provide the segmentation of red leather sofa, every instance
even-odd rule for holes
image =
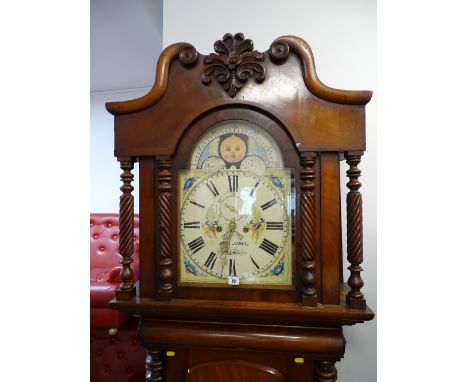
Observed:
[[[109,308],[108,303],[114,296],[120,282],[119,276],[121,268],[119,250],[119,214],[91,213],[90,218],[90,323],[91,328],[90,369],[91,382],[145,381],[145,353],[142,347],[138,344],[137,335],[137,321],[125,314]],[[137,280],[139,273],[139,216],[135,215],[134,233],[135,247],[133,256],[134,262],[131,266]]]

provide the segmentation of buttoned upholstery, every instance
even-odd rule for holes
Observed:
[[[122,312],[108,308],[108,301],[115,297],[115,292],[120,283],[121,257],[119,253],[119,215],[108,213],[91,213],[90,218],[90,321],[91,326],[90,367],[90,382],[118,382],[143,381],[145,377],[145,351],[138,343],[137,338],[137,321]],[[135,214],[134,227],[134,253],[132,257],[134,261],[131,265],[134,275],[134,281],[139,279],[139,216]]]
[[[121,268],[120,261],[121,257],[119,253],[119,215],[115,213],[92,213],[90,216],[90,294],[91,316],[91,327],[110,328],[117,328],[124,324],[128,318],[125,314],[112,309],[109,309],[107,303],[115,296],[115,292],[120,283],[120,272]],[[134,282],[139,278],[139,216],[135,214],[134,227],[134,252],[132,257],[134,261],[131,265],[134,275]]]
[[[101,328],[91,328],[90,359],[90,382],[141,382],[145,380],[145,359],[146,355],[144,350],[138,342],[137,333],[137,320],[131,319],[116,331],[111,331]]]

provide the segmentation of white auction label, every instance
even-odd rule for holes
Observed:
[[[238,276],[228,276],[228,285],[240,285],[239,278]]]

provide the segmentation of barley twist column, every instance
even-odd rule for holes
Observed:
[[[160,281],[158,294],[161,299],[171,299],[173,290],[172,253],[172,249],[174,245],[172,238],[172,205],[171,194],[172,188],[171,184],[172,176],[171,170],[172,164],[170,159],[160,159],[158,162],[159,174],[158,172],[159,188],[160,225],[160,260],[159,264],[160,268],[160,273],[159,277]]]
[[[316,287],[316,280],[315,273],[317,248],[316,237],[316,208],[314,188],[315,188],[314,180],[315,176],[315,162],[316,154],[311,152],[301,154],[301,164],[302,168],[301,175],[302,182],[301,187],[301,233],[302,255],[302,261],[301,265],[302,271],[302,301],[303,305],[312,306],[317,306],[318,298]]]
[[[133,272],[130,265],[133,261],[132,256],[134,249],[134,198],[132,194],[134,188],[131,184],[134,177],[131,172],[133,168],[134,164],[133,158],[127,157],[121,157],[117,159],[123,172],[121,175],[121,180],[123,184],[120,189],[123,193],[120,197],[119,230],[119,252],[122,257],[120,261],[122,268],[120,275],[121,283],[116,292],[116,298],[119,300],[128,300],[135,296],[135,288],[133,282]]]
[[[163,369],[163,362],[162,358],[163,356],[163,352],[158,350],[147,350],[146,363],[146,382],[164,382]]]
[[[350,264],[348,268],[350,275],[348,280],[348,284],[351,289],[348,293],[346,298],[347,304],[350,308],[366,310],[366,301],[363,294],[360,290],[364,284],[360,274],[363,269],[359,266],[363,261],[363,235],[362,212],[362,196],[359,190],[361,184],[358,179],[362,172],[357,167],[361,160],[362,152],[351,152],[345,154],[347,163],[350,166],[347,172],[349,179],[347,186],[350,190],[347,195],[346,201],[347,207],[347,250],[348,254],[347,258]]]

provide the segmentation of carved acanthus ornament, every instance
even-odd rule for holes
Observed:
[[[210,83],[214,77],[233,98],[238,91],[250,77],[253,77],[257,83],[261,83],[264,79],[266,73],[263,65],[260,61],[264,61],[264,54],[253,50],[253,42],[249,39],[245,39],[243,33],[238,33],[233,36],[229,34],[224,35],[223,40],[219,40],[214,43],[214,49],[217,54],[211,54],[203,59],[206,66],[202,74],[202,82],[206,85]]]

